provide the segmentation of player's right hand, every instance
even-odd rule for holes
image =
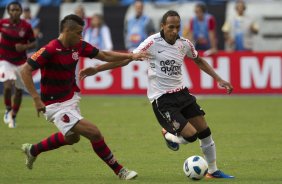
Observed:
[[[39,117],[41,112],[44,113],[46,112],[46,108],[44,104],[40,98],[34,98],[34,104],[37,111],[37,116]]]

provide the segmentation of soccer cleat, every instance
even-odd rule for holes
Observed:
[[[172,150],[175,151],[179,150],[179,144],[168,140],[165,138],[165,134],[168,132],[163,128],[162,130],[162,134],[165,140],[167,147]]]
[[[35,162],[36,158],[37,157],[32,156],[30,152],[32,145],[33,144],[26,143],[24,145],[23,143],[21,150],[22,148],[22,150],[26,155],[26,163],[25,163],[27,168],[30,169],[34,168],[33,167],[33,163]]]
[[[10,111],[6,110],[4,116],[4,118],[3,119],[5,124],[9,124],[10,120],[11,122],[12,116],[12,110],[8,110]]]
[[[229,175],[228,175],[224,173],[220,170],[218,170],[213,173],[212,174],[208,173],[207,173],[205,177],[208,178],[222,178],[231,179],[236,177]]]
[[[16,128],[16,118],[11,118],[11,120],[8,125],[9,128]]]
[[[121,180],[131,180],[137,177],[138,176],[137,172],[128,170],[129,169],[123,168],[119,171],[118,176]]]

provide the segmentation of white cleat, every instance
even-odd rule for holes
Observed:
[[[11,120],[8,125],[9,128],[16,128],[16,119],[15,118],[11,118]]]
[[[30,152],[30,150],[32,146],[32,144],[26,143],[24,145],[23,143],[21,150],[22,148],[23,153],[25,153],[26,157],[26,163],[25,163],[27,168],[30,169],[34,168],[33,167],[33,163],[35,162],[36,158],[37,157],[32,156]]]
[[[12,119],[12,110],[8,110],[10,111],[6,110],[4,116],[4,118],[3,119],[5,124],[9,124]]]
[[[121,180],[130,180],[135,179],[138,175],[138,173],[134,171],[131,171],[125,168],[123,168],[119,171],[118,176]]]

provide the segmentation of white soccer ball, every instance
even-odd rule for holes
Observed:
[[[207,174],[208,170],[208,165],[206,161],[203,157],[196,155],[195,155],[186,159],[183,166],[183,170],[186,176],[191,179],[194,180],[199,180],[201,179]]]

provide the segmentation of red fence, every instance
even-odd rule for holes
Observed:
[[[232,53],[220,52],[217,55],[205,58],[208,62],[223,79],[230,81],[234,87],[234,94],[282,94],[282,52],[261,52],[257,53],[251,52],[240,52]],[[82,94],[146,94],[147,78],[147,63],[139,61],[140,62],[133,62],[127,66],[109,71],[102,72],[94,76],[89,77],[80,83]],[[216,82],[210,77],[199,69],[193,61],[186,59],[182,70],[185,83],[192,93],[197,94],[222,94],[226,91],[217,86]],[[98,62],[88,59],[83,59],[80,65],[81,68],[92,66]]]

